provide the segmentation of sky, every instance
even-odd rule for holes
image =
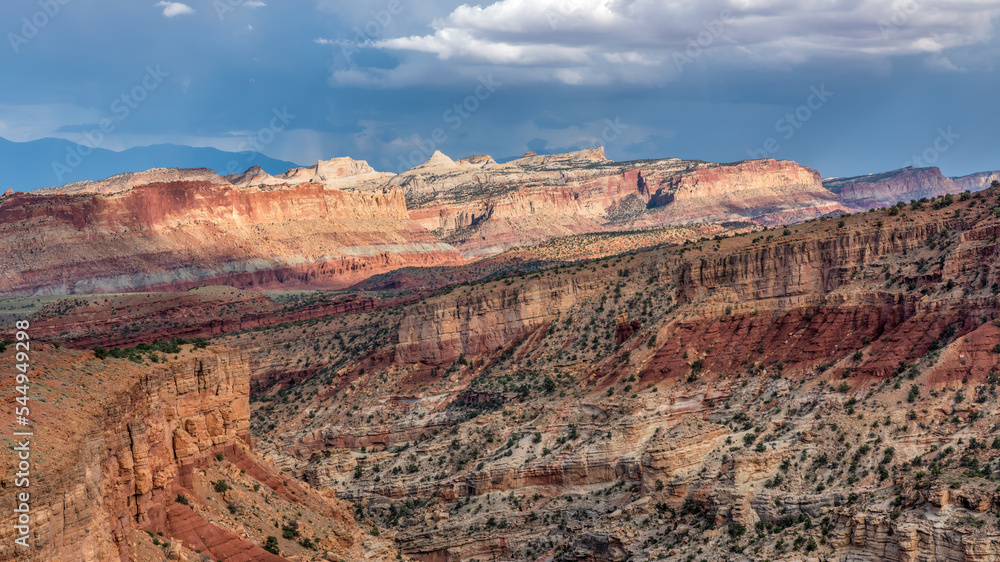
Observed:
[[[304,165],[342,155],[363,159],[382,171],[399,172],[422,162],[436,149],[455,158],[486,153],[501,161],[529,152],[550,153],[601,145],[617,161],[670,157],[725,162],[764,157],[793,160],[817,170],[825,177],[859,175],[912,166],[939,166],[947,176],[1000,169],[1000,36],[1000,0],[700,0],[501,0],[474,5],[448,0],[186,0],[182,2],[141,0],[7,0],[0,9],[0,137],[21,142],[54,136],[114,150],[160,143],[255,151]]]

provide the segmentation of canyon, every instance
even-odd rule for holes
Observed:
[[[262,386],[253,428],[278,464],[314,486],[329,486],[381,524],[398,531],[402,551],[420,560],[684,560],[699,548],[706,559],[990,560],[997,546],[994,423],[1000,368],[1000,273],[995,236],[999,235],[998,188],[948,203],[944,198],[910,206],[635,253],[492,281],[463,285],[413,305],[225,336],[221,341],[262,356],[254,371],[272,386]],[[292,381],[267,374],[297,370],[303,373]]]
[[[563,155],[529,155],[500,165],[487,155],[454,160],[442,154],[403,174],[381,174],[362,162],[340,158],[273,176],[256,169],[224,178],[204,170],[158,170],[0,199],[0,236],[18,249],[5,259],[0,318],[32,321],[39,470],[33,543],[44,560],[413,560],[436,562],[501,560],[580,561],[647,560],[993,560],[1000,548],[996,415],[1000,404],[1000,190],[995,171],[948,179],[936,167],[827,180],[794,162],[765,160],[719,165],[673,159],[616,163],[591,149]],[[0,530],[0,558],[21,559],[8,528]]]

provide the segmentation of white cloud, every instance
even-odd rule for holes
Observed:
[[[469,75],[471,69],[507,68],[516,79],[557,81],[569,84],[591,84],[617,81],[657,83],[672,79],[703,57],[730,64],[786,69],[822,57],[874,62],[898,55],[934,55],[927,66],[944,70],[959,69],[940,54],[949,49],[988,42],[994,34],[993,21],[1000,16],[1000,2],[994,0],[858,0],[847,2],[823,0],[708,0],[701,2],[674,0],[498,0],[484,7],[465,4],[430,23],[432,33],[386,37],[372,46],[401,53],[405,61],[421,56],[448,62],[452,72]],[[347,74],[354,83],[388,84],[401,82],[390,70],[353,69]],[[441,80],[439,73],[428,73],[426,80]]]
[[[493,64],[534,66],[541,65],[583,64],[589,62],[587,48],[580,46],[566,46],[550,43],[523,44],[483,38],[468,30],[451,28],[438,31],[434,36],[398,38],[377,42],[380,46],[391,49],[412,50],[433,53],[443,60],[454,59],[480,63],[484,62]]]
[[[267,5],[265,2],[257,0],[249,0],[243,4],[244,7],[257,8],[262,7],[266,7]]]
[[[156,4],[157,7],[163,7],[163,15],[169,18],[172,18],[181,15],[188,15],[194,13],[194,9],[185,4],[177,2],[161,1]]]

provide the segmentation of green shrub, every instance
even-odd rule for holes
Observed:
[[[264,550],[272,554],[277,555],[280,553],[279,551],[277,539],[275,536],[268,536],[265,543],[262,547]]]
[[[728,533],[733,539],[737,539],[741,537],[745,534],[746,530],[745,526],[741,524],[735,523],[731,523],[728,528]]]

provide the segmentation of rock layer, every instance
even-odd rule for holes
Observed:
[[[6,253],[0,290],[7,294],[59,294],[168,289],[177,290],[207,284],[228,284],[243,288],[312,287],[341,288],[378,273],[408,265],[451,264],[462,262],[455,249],[435,239],[408,220],[402,194],[397,190],[354,193],[308,183],[272,189],[242,188],[226,183],[200,181],[146,184],[114,195],[84,194],[14,195],[0,203],[0,236]]]
[[[765,160],[723,165],[673,159],[617,163],[606,159],[602,148],[546,156],[530,155],[501,165],[493,163],[472,167],[463,161],[443,160],[443,155],[394,178],[390,183],[404,189],[411,218],[459,248],[467,255],[487,255],[518,245],[536,243],[560,235],[701,222],[753,221],[763,225],[792,222],[850,210],[824,189],[816,173],[795,163]]]
[[[976,174],[962,178],[946,178],[937,167],[920,168],[908,167],[903,169],[889,172],[856,177],[830,179],[823,182],[824,186],[839,197],[842,202],[857,209],[890,206],[900,201],[907,202],[924,198],[931,198],[949,194],[956,194],[965,190],[976,191],[989,187],[989,182],[984,180],[990,177],[990,173]]]
[[[0,531],[0,558],[7,560],[127,561],[152,559],[136,546],[136,531],[143,530],[188,548],[179,551],[182,560],[194,560],[192,549],[218,560],[284,561],[259,547],[264,537],[251,535],[213,509],[201,475],[207,469],[215,471],[221,459],[300,508],[318,512],[340,526],[347,541],[338,548],[343,555],[358,558],[367,556],[352,518],[342,505],[317,495],[296,484],[288,484],[250,450],[249,367],[245,356],[237,351],[212,348],[203,351],[185,347],[177,358],[152,368],[70,352],[37,352],[34,357],[41,372],[35,379],[33,458],[31,550],[15,547],[9,525]],[[6,474],[13,474],[10,455],[1,460]],[[3,487],[13,489],[7,476]],[[141,533],[148,548],[150,538]],[[183,504],[174,498],[187,497]],[[230,495],[230,502],[242,501]]]
[[[871,176],[820,181],[818,173],[793,162],[765,159],[724,165],[674,159],[612,162],[599,147],[558,155],[529,154],[501,165],[484,155],[455,160],[437,151],[423,164],[397,175],[375,171],[367,162],[340,157],[272,177],[258,167],[223,178],[206,169],[179,170],[157,169],[0,198],[0,240],[5,252],[0,290],[10,294],[61,294],[189,288],[209,284],[228,284],[243,288],[345,288],[379,274],[411,266],[448,266],[565,236],[623,231],[668,225],[730,224],[774,226],[970,189],[980,189],[997,177],[993,172],[953,179],[944,177],[937,168],[907,169]]]
[[[131,368],[129,375],[141,374],[133,380],[108,379],[114,390],[106,394],[90,393],[93,403],[82,407],[83,413],[53,419],[41,413],[36,447],[46,443],[41,431],[58,432],[60,426],[69,429],[75,439],[66,444],[80,448],[64,451],[48,465],[35,462],[41,474],[33,491],[36,524],[31,539],[35,551],[26,558],[14,548],[9,529],[4,528],[0,556],[5,559],[72,560],[132,560],[126,538],[133,529],[152,529],[169,505],[178,476],[208,454],[236,447],[239,441],[249,442],[249,374],[246,361],[238,352],[205,352],[147,373]],[[65,368],[87,371],[104,366],[74,357]],[[69,399],[49,395],[47,402],[57,404]],[[38,360],[54,364],[57,360],[42,354]],[[47,382],[53,386],[60,383],[57,379]]]

